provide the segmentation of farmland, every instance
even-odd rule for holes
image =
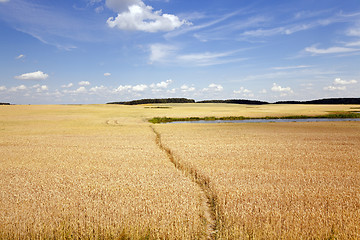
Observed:
[[[360,237],[360,135],[360,122],[221,124],[174,124],[154,125],[147,121],[154,117],[217,117],[236,116],[255,117],[301,115],[322,115],[332,112],[357,110],[359,105],[269,105],[259,106],[216,104],[158,104],[133,106],[97,105],[0,106],[0,238],[7,239],[19,238],[134,239],[202,239],[211,238],[226,239],[331,238],[352,239]]]

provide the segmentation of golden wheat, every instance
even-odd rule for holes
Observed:
[[[163,144],[172,151],[175,158],[183,165],[198,172],[199,175],[210,179],[210,186],[217,200],[218,216],[218,237],[222,239],[243,239],[247,238],[262,239],[327,239],[332,238],[355,239],[360,237],[360,150],[360,123],[356,122],[338,123],[276,123],[254,124],[177,124],[155,125],[161,135]]]
[[[294,105],[277,105],[255,106],[223,104],[169,104],[167,108],[150,108],[146,106],[89,105],[27,106],[0,106],[0,239],[130,239],[208,239],[213,217],[217,237],[221,239],[262,238],[270,239],[329,238],[359,238],[360,200],[360,167],[359,158],[360,124],[355,123],[219,124],[156,125],[153,132],[146,120],[158,116],[178,117],[205,116],[242,116],[253,117],[295,115],[318,115],[333,111],[348,111],[355,106],[335,105],[324,106]],[[157,145],[156,132],[161,140]]]
[[[11,111],[1,118],[0,153],[0,239],[69,239],[119,239],[123,238],[139,239],[143,238],[156,239],[187,239],[204,237],[206,225],[203,219],[204,210],[202,204],[201,189],[177,170],[155,143],[155,136],[147,124],[133,124],[126,121],[107,118],[108,111],[101,112],[102,106],[12,106]],[[120,114],[111,110],[114,115]]]

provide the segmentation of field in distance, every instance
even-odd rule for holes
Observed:
[[[303,115],[322,115],[332,112],[360,111],[360,105],[264,105],[198,104],[162,104],[129,106],[119,105],[76,105],[0,106],[0,239],[46,238],[152,239],[219,239],[268,238],[272,239],[327,238],[355,239],[360,237],[360,138],[360,122],[297,123],[211,124],[153,125],[147,121],[154,117],[175,117],[238,116],[253,117]]]

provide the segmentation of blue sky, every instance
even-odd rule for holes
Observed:
[[[193,1],[179,0],[0,0],[0,102],[19,104],[101,103],[146,98],[186,97],[198,100],[213,99],[254,99],[272,102],[282,100],[307,100],[332,97],[360,97],[360,4],[358,0],[301,0],[273,0],[199,0]]]

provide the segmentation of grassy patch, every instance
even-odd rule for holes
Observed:
[[[149,120],[150,123],[156,124],[161,123],[178,122],[183,121],[181,122],[187,121],[191,122],[192,121],[206,121],[227,120],[240,120],[261,119],[300,119],[321,118],[360,118],[360,113],[350,112],[334,112],[324,115],[318,115],[314,116],[306,115],[297,115],[278,117],[269,116],[263,117],[253,118],[241,116],[216,117],[191,117],[181,118],[159,117],[155,117]]]

